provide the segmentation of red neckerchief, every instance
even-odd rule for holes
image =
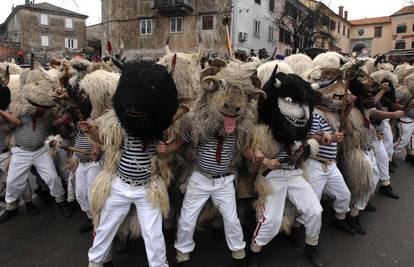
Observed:
[[[35,113],[32,117],[32,127],[33,131],[35,131],[37,122],[37,118],[41,118],[44,114],[45,113],[40,113],[37,109]]]
[[[222,150],[224,141],[224,137],[220,135],[219,137],[218,135],[218,138],[216,146],[216,156],[215,154],[216,161],[220,166],[221,164],[222,154]]]

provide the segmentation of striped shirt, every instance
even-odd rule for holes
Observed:
[[[76,135],[74,147],[89,152],[93,151],[92,150],[92,146],[89,142],[86,135],[84,133],[78,132],[77,137]],[[87,162],[91,161],[90,157],[87,155],[80,153],[75,152],[74,154],[77,159],[81,162]]]
[[[32,115],[24,115],[19,118],[23,123],[21,125],[16,127],[14,132],[15,136],[16,145],[26,150],[33,151],[37,150],[44,145],[44,142],[49,135],[50,121],[49,117],[46,114],[42,117],[36,119],[36,124],[33,128]]]
[[[122,147],[122,154],[121,159],[118,165],[117,170],[118,175],[125,180],[137,181],[140,180],[148,180],[151,176],[151,158],[156,152],[156,146],[154,142],[151,142],[145,145],[139,138],[127,135],[126,140],[124,140]]]
[[[328,124],[319,114],[315,113],[313,113],[312,123],[311,128],[308,133],[308,134],[313,135],[323,132],[333,133],[333,130]],[[336,142],[332,142],[332,143],[328,145],[324,145],[320,144],[319,149],[319,151],[317,155],[319,158],[330,160],[336,160],[337,154],[337,144]]]
[[[231,135],[226,135],[223,140],[221,152],[221,159],[219,163],[216,158],[216,157],[219,138],[209,138],[198,145],[196,151],[197,156],[196,161],[196,165],[199,170],[203,173],[213,175],[217,175],[229,173],[231,170],[231,165],[234,155],[236,148],[236,138],[233,134]],[[189,134],[185,134],[181,136],[185,142],[190,143],[192,142],[191,136]]]

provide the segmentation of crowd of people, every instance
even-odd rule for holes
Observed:
[[[408,64],[394,66],[381,59],[346,58],[334,52],[323,53],[312,59],[303,54],[292,55],[282,60],[252,58],[250,62],[204,58],[203,70],[199,64],[204,54],[201,48],[194,54],[172,53],[167,46],[166,55],[157,62],[145,60],[122,62],[114,58],[106,63],[93,63],[80,58],[69,61],[54,60],[50,71],[33,62],[30,70],[22,70],[10,63],[0,63],[0,158],[1,192],[6,208],[0,219],[0,223],[6,223],[18,215],[19,202],[24,202],[28,214],[34,215],[40,212],[32,200],[32,194],[51,194],[62,216],[69,217],[78,204],[88,219],[78,230],[83,233],[94,231],[93,244],[88,253],[89,267],[98,267],[111,260],[111,246],[116,235],[126,242],[139,236],[144,239],[148,263],[150,267],[168,266],[163,230],[174,231],[177,266],[191,266],[190,254],[195,249],[194,234],[197,224],[214,221],[216,227],[224,227],[224,234],[235,266],[261,267],[261,251],[279,232],[285,232],[294,245],[298,246],[300,227],[305,227],[305,254],[312,266],[325,266],[317,251],[323,211],[320,202],[324,195],[332,199],[332,207],[335,212],[333,223],[337,229],[350,235],[369,235],[360,218],[360,212],[377,210],[369,201],[376,192],[392,199],[400,198],[391,185],[391,175],[397,165],[394,155],[404,153],[407,161],[414,165],[414,67]]]

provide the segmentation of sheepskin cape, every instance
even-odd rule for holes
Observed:
[[[96,125],[98,128],[99,136],[102,141],[102,148],[105,153],[105,157],[103,169],[98,175],[91,190],[91,197],[90,201],[92,214],[95,227],[99,226],[101,212],[106,200],[110,196],[112,182],[116,175],[117,167],[122,155],[121,148],[126,136],[126,131],[122,128],[113,108],[96,120]],[[152,176],[149,183],[146,185],[147,189],[147,200],[152,203],[154,207],[161,209],[163,215],[166,217],[169,211],[169,201],[167,189],[171,179],[172,175],[171,171],[166,161],[156,154],[152,159]],[[140,234],[140,228],[136,214],[136,209],[131,209],[128,215],[118,231],[119,237],[124,238],[129,236],[136,237]]]
[[[351,135],[345,135],[345,138],[340,150],[338,164],[344,177],[352,196],[351,203],[354,203],[362,199],[368,199],[372,196],[370,195],[373,176],[371,164],[365,157],[365,151],[361,148],[370,146],[369,141],[370,137],[374,139],[376,138],[375,130],[374,126],[369,129],[364,126],[364,121],[362,113],[357,108],[353,108],[349,116],[353,131]],[[369,110],[364,110],[365,116],[369,119]]]

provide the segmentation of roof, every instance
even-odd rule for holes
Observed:
[[[391,18],[388,16],[384,16],[382,17],[367,18],[363,19],[353,20],[348,21],[353,25],[357,25],[355,26],[362,25],[379,24],[391,23]]]
[[[396,16],[409,14],[413,14],[414,12],[414,5],[410,5],[412,6],[408,6],[404,7],[398,11],[391,15],[392,16]]]
[[[31,3],[27,5],[19,5],[14,8],[7,18],[3,24],[7,24],[10,19],[20,10],[24,10],[24,9],[44,12],[51,13],[73,17],[76,17],[84,19],[88,18],[88,16],[66,9],[57,6],[44,2],[45,3],[41,3],[35,4]]]

